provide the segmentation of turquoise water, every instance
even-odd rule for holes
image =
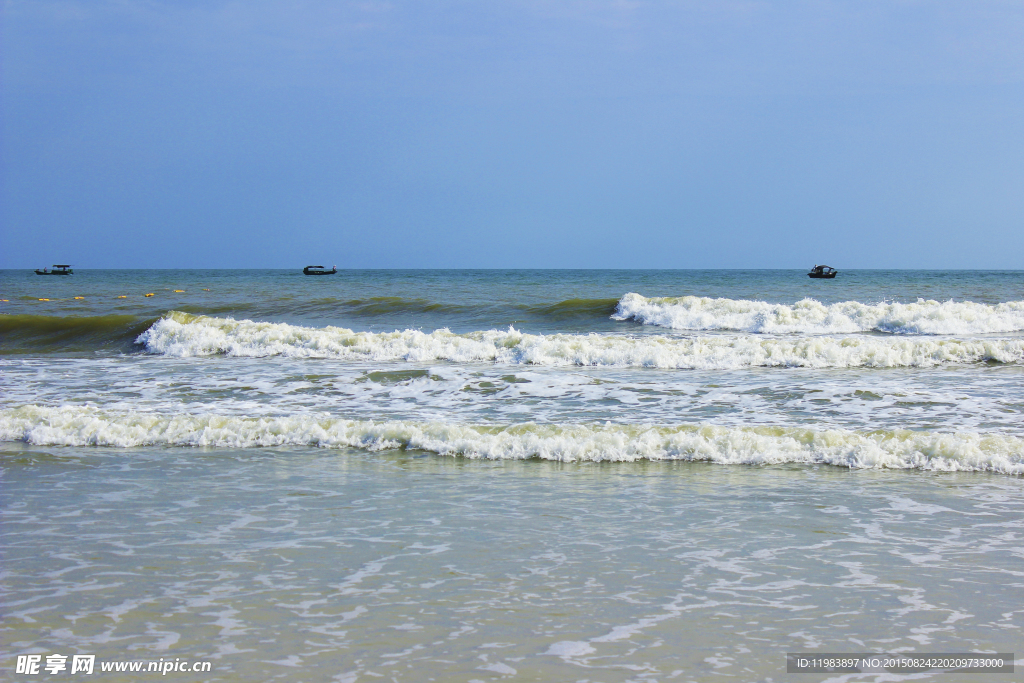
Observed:
[[[313,278],[294,271],[82,271],[63,278],[4,270],[0,278],[0,449],[3,467],[3,644],[11,663],[18,653],[89,652],[108,659],[209,658],[218,680],[785,680],[785,651],[1020,651],[1024,599],[1018,575],[1024,555],[1024,275],[1018,272],[846,271],[826,282],[792,271],[359,271]]]

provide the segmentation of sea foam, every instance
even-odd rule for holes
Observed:
[[[674,298],[648,298],[635,293],[628,293],[622,297],[612,317],[617,320],[632,320],[645,324],[680,330],[729,330],[765,334],[836,334],[866,332],[880,332],[896,334],[947,335],[968,335],[1024,331],[1024,301],[1014,301],[991,305],[969,302],[941,302],[920,299],[914,303],[890,303],[866,304],[854,301],[826,305],[812,299],[805,299],[791,305],[757,301],[689,296]]]
[[[970,340],[867,336],[786,338],[744,335],[687,337],[647,335],[571,334],[531,335],[511,329],[456,334],[445,329],[432,332],[408,330],[387,333],[359,332],[337,327],[315,328],[285,324],[198,316],[172,311],[136,339],[148,353],[182,357],[212,355],[255,357],[278,356],[372,360],[483,362],[508,364],[640,367],[684,369],[727,369],[757,366],[828,368],[871,367],[923,367],[992,361],[1004,363],[1024,363],[1024,339],[984,339]]]
[[[1004,435],[886,430],[866,432],[779,427],[729,427],[705,425],[668,426],[632,424],[579,425],[526,423],[507,426],[472,425],[440,422],[350,420],[323,415],[240,417],[210,414],[113,413],[80,406],[45,407],[30,405],[0,411],[0,441],[22,441],[39,446],[201,446],[231,448],[302,446],[376,450],[415,449],[446,455],[495,459],[535,458],[560,461],[617,461],[662,460],[703,461],[726,464],[818,463],[854,468],[886,468],[952,471],[987,471],[1017,475],[1024,474],[1024,439]]]

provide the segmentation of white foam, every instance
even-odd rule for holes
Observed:
[[[864,432],[834,429],[820,431],[788,427],[728,427],[704,425],[661,426],[651,425],[550,425],[527,423],[508,426],[488,426],[435,422],[352,420],[320,415],[297,415],[285,417],[239,417],[205,414],[107,413],[91,407],[46,407],[31,405],[0,411],[0,440],[23,441],[37,445],[93,445],[127,447],[156,445],[243,448],[267,446],[351,447],[372,450],[407,448],[475,458],[508,459],[538,458],[561,461],[691,460],[730,464],[820,463],[855,468],[887,468],[956,471],[988,471],[1015,475],[1024,474],[1024,439],[997,434],[919,432],[903,430]]]
[[[891,303],[865,304],[854,301],[826,305],[812,299],[805,299],[791,305],[757,301],[689,296],[676,298],[647,298],[635,293],[628,293],[620,300],[613,318],[617,320],[634,320],[644,324],[683,330],[732,330],[766,334],[808,333],[817,334],[835,334],[873,331],[900,334],[958,335],[1001,333],[1024,331],[1024,300],[990,305],[971,302],[941,302],[920,299],[915,303]]]
[[[556,656],[568,659],[585,656],[594,653],[596,650],[588,643],[584,641],[559,641],[551,645],[544,655]]]
[[[511,364],[642,367],[690,369],[726,369],[759,366],[781,366],[823,368],[874,367],[922,367],[993,360],[1004,363],[1024,363],[1024,339],[948,339],[873,337],[805,337],[797,339],[749,336],[705,336],[694,338],[646,335],[638,337],[601,334],[574,335],[570,334],[530,335],[511,329],[455,334],[446,329],[427,333],[412,329],[387,333],[358,332],[338,327],[314,328],[277,323],[194,316],[172,311],[137,339],[149,353],[183,357],[219,354],[250,357],[280,356],[375,360],[486,362]]]

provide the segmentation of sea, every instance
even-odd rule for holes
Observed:
[[[815,280],[798,270],[351,270],[314,278],[293,270],[77,270],[70,276],[37,276],[31,271],[0,271],[0,680],[85,678],[68,670],[18,674],[30,657],[94,655],[96,670],[114,661],[176,663],[167,680],[254,681],[776,681],[1019,680],[1019,674],[881,673],[787,674],[787,653],[1016,653],[1018,673],[1024,666],[1024,272],[842,270],[834,280]],[[141,680],[147,675],[107,672],[103,680]],[[205,674],[179,670],[196,661],[210,665]]]

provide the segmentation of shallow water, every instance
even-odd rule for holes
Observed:
[[[134,658],[175,656],[213,660],[213,680],[535,680],[644,681],[785,680],[785,651],[1005,651],[1021,644],[1024,605],[1024,480],[999,475],[913,473],[798,466],[724,467],[700,463],[575,464],[447,459],[420,453],[366,455],[356,451],[170,449],[43,451],[9,447],[4,453],[5,649],[115,653]]]

